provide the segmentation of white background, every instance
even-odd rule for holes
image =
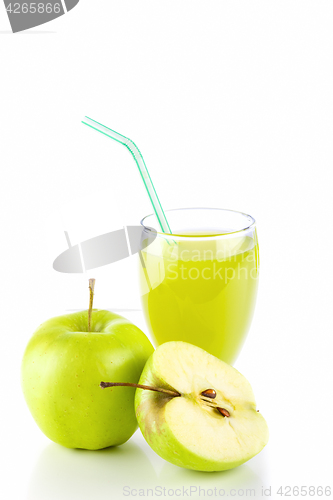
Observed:
[[[272,494],[280,486],[332,486],[332,210],[333,5],[331,1],[294,1],[100,0],[96,2],[82,0],[70,13],[48,24],[23,33],[12,35],[4,7],[0,5],[1,250],[1,451],[2,465],[1,496],[6,499],[61,500],[122,498],[122,488],[127,484],[181,486],[228,487],[272,486]],[[135,166],[126,149],[79,123],[85,113],[131,138],[139,145],[165,209],[192,206],[212,206],[245,211],[257,218],[261,253],[260,291],[253,326],[236,366],[251,381],[259,407],[270,427],[270,442],[263,452],[247,464],[229,473],[203,474],[182,470],[163,461],[150,450],[138,432],[124,447],[100,452],[69,451],[50,442],[38,429],[25,405],[20,386],[20,365],[25,346],[36,327],[49,317],[87,306],[87,276],[57,274],[52,268],[53,259],[67,247],[63,231],[68,230],[72,243],[138,221],[152,211]],[[140,311],[135,258],[97,270],[95,307],[133,309],[125,314],[147,331]]]

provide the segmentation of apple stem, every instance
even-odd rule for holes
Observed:
[[[145,385],[130,383],[122,383],[102,382],[101,381],[100,386],[102,389],[110,387],[121,386],[126,386],[138,388],[146,390],[149,390],[166,394],[173,397],[179,397],[182,395],[181,394],[175,391],[170,390],[158,387],[149,386]]]
[[[95,283],[95,279],[89,279],[89,292],[90,296],[89,300],[88,319],[88,332],[91,332],[91,317],[93,304],[94,290]]]

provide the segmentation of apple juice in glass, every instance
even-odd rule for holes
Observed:
[[[156,215],[146,216],[141,222],[143,229],[143,242],[140,254],[140,284],[144,315],[154,342],[156,346],[168,341],[179,340],[195,344],[228,363],[234,362],[243,344],[252,320],[257,295],[259,266],[259,252],[255,220],[249,215],[229,210],[196,208],[167,211],[167,217],[173,234],[160,233]]]

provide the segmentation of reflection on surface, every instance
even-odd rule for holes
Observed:
[[[227,471],[217,472],[201,472],[183,469],[179,468],[166,462],[159,477],[159,483],[169,489],[178,489],[182,494],[180,498],[188,496],[193,499],[209,497],[221,498],[234,496],[236,498],[249,496],[251,498],[261,498],[261,492],[262,482],[258,475],[246,464]],[[246,490],[255,490],[256,494],[248,492],[246,495]],[[235,491],[235,493],[230,490],[243,490],[245,493]],[[187,490],[187,494],[183,491]]]
[[[164,461],[152,451],[138,432],[130,441],[121,446],[97,451],[77,450],[68,449],[52,443],[43,450],[33,472],[29,489],[28,500],[94,500],[116,500],[127,497],[160,498],[189,498],[193,499],[210,497],[221,498],[262,498],[261,492],[262,486],[266,481],[262,475],[266,476],[265,469],[267,458],[264,451],[248,463],[234,469],[222,472],[199,472],[181,468]]]
[[[95,498],[99,500],[123,498],[123,487],[136,488],[147,488],[149,484],[156,486],[156,476],[153,466],[141,448],[132,442],[128,442],[121,446],[97,451],[67,449],[53,443],[47,446],[43,451],[37,463],[33,473],[29,489],[28,500],[91,500]]]

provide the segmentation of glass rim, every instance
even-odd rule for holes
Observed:
[[[228,209],[209,207],[187,207],[183,208],[169,209],[164,212],[166,213],[178,211],[193,211],[197,210],[218,211],[238,214],[248,219],[250,223],[244,228],[233,231],[223,232],[219,232],[212,234],[188,234],[166,233],[146,225],[146,220],[150,217],[157,215],[154,213],[149,214],[142,218],[140,223],[147,232],[153,232],[157,235],[165,237],[176,238],[205,238],[227,237],[238,233],[242,233],[256,226],[256,220],[250,215],[244,212]]]

